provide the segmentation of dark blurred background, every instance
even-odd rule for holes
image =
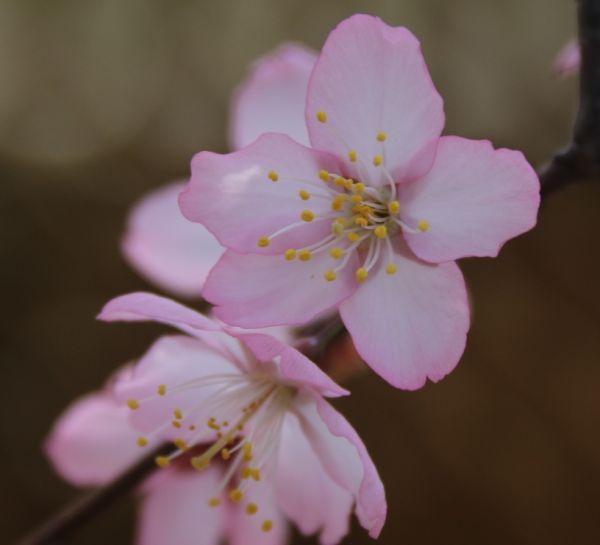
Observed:
[[[125,263],[117,248],[128,207],[148,190],[187,174],[189,158],[199,149],[225,150],[229,96],[251,60],[288,39],[319,48],[332,26],[357,10],[377,14],[391,24],[408,26],[420,38],[434,80],[446,103],[447,133],[492,140],[496,145],[522,149],[534,165],[540,165],[567,140],[576,102],[576,81],[555,79],[550,68],[555,54],[574,33],[575,3],[567,0],[219,0],[53,0],[0,1],[0,236],[3,321],[1,349],[2,385],[0,396],[0,516],[3,542],[12,541],[78,493],[55,476],[39,448],[54,419],[73,398],[98,386],[118,365],[141,353],[160,329],[153,326],[111,326],[94,322],[94,315],[110,297],[130,290],[151,289]],[[338,404],[362,434],[387,484],[390,514],[380,541],[385,544],[596,544],[600,542],[600,409],[597,392],[600,387],[600,262],[596,234],[600,233],[600,184],[573,187],[547,200],[535,231],[506,246],[499,259],[462,262],[475,305],[467,351],[457,370],[442,382],[415,393],[396,391],[369,373],[348,384],[354,396]],[[95,545],[132,543],[134,501],[123,500],[76,535],[73,543]],[[347,544],[370,543],[364,532],[355,528]]]

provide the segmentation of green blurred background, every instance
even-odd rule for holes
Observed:
[[[432,76],[446,103],[447,133],[492,140],[496,145],[522,149],[535,166],[542,163],[567,140],[576,101],[576,80],[560,81],[551,72],[552,57],[574,32],[575,3],[567,0],[238,0],[205,1],[177,0],[4,0],[0,2],[0,242],[4,324],[0,331],[2,378],[0,401],[0,520],[3,542],[11,542],[78,493],[54,475],[39,448],[56,415],[75,397],[98,386],[120,364],[140,354],[160,329],[153,326],[111,326],[94,322],[94,315],[111,296],[132,290],[152,289],[125,264],[117,248],[127,210],[135,199],[164,182],[187,174],[189,158],[199,149],[225,150],[229,96],[252,60],[286,39],[319,48],[330,29],[348,14],[361,11],[377,14],[391,24],[408,26],[421,39]],[[466,353],[457,370],[445,380],[415,393],[396,391],[369,373],[349,383],[353,397],[338,404],[362,434],[384,478],[389,500],[389,516],[381,544],[596,544],[600,542],[600,410],[597,393],[600,386],[600,262],[595,234],[600,232],[600,187],[590,184],[571,188],[547,200],[535,231],[508,245],[498,259],[462,262],[474,301],[473,324]],[[125,499],[74,536],[73,544],[131,544],[134,527],[134,502]],[[346,543],[370,543],[365,534],[356,527]]]

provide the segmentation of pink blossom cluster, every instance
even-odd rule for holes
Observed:
[[[213,305],[213,319],[163,297],[137,292],[108,302],[98,318],[107,321],[156,321],[185,333],[160,337],[135,365],[123,368],[102,391],[80,399],[59,419],[47,442],[47,452],[60,474],[78,486],[105,484],[145,453],[167,441],[174,446],[169,454],[156,456],[161,470],[144,484],[138,541],[142,545],[215,545],[225,538],[230,545],[284,544],[289,520],[305,534],[318,533],[322,545],[336,544],[346,535],[351,511],[372,537],[378,537],[387,515],[384,487],[362,441],[346,419],[325,399],[349,394],[297,349],[288,328],[338,312],[359,354],[371,368],[393,386],[413,391],[452,372],[464,350],[470,318],[465,282],[455,260],[470,256],[496,256],[504,243],[534,227],[539,203],[539,179],[520,152],[495,148],[488,142],[441,135],[444,124],[443,102],[433,84],[416,38],[407,29],[390,27],[374,16],[354,15],[334,28],[318,56],[298,45],[286,45],[258,61],[234,97],[230,130],[232,154],[200,153],[193,158],[190,180],[171,184],[148,196],[132,211],[122,249],[135,268],[159,286],[183,297],[200,296]]]

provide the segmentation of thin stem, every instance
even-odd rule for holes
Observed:
[[[581,61],[579,77],[579,107],[572,134],[572,141],[565,150],[558,153],[548,164],[541,168],[539,173],[543,197],[559,189],[578,181],[596,179],[600,178],[600,0],[577,0],[578,16],[579,45],[581,52]]]

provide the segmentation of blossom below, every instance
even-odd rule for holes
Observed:
[[[174,471],[184,487],[183,473],[195,481],[197,476],[213,475],[198,481],[198,492],[194,499],[192,486],[184,498],[196,508],[213,508],[215,521],[232,511],[244,513],[244,538],[231,543],[265,543],[265,536],[283,536],[280,511],[306,534],[318,532],[324,545],[337,543],[348,531],[348,517],[354,503],[359,522],[376,538],[385,521],[386,507],[383,486],[361,440],[349,424],[322,396],[334,397],[348,394],[297,350],[267,334],[242,332],[224,327],[181,305],[155,295],[139,293],[117,298],[106,305],[99,318],[107,321],[122,320],[132,321],[151,320],[172,325],[190,334],[160,337],[131,371],[119,374],[113,386],[114,398],[130,411],[130,423],[137,431],[136,448],[147,449],[167,439],[174,444],[173,454],[156,458],[157,464],[167,472]],[[72,448],[54,448],[56,464],[73,466]],[[63,436],[73,437],[73,428],[86,435],[86,427],[71,418],[70,425],[62,424]],[[115,457],[124,459],[135,441],[129,441],[127,445],[115,444]]]
[[[306,99],[306,122],[311,148],[281,133],[267,133],[240,151],[223,155],[203,151],[193,158],[191,180],[180,198],[180,209],[188,219],[204,224],[228,250],[209,274],[202,295],[216,306],[214,313],[226,323],[246,328],[303,324],[337,307],[361,357],[380,375],[398,388],[419,389],[427,379],[439,380],[454,368],[463,352],[470,320],[464,281],[454,260],[468,256],[496,256],[504,242],[534,227],[539,203],[539,180],[521,153],[504,149],[495,150],[489,142],[440,135],[444,124],[443,102],[433,85],[416,39],[406,28],[391,28],[375,17],[356,15],[341,23],[329,36],[311,74]]]

